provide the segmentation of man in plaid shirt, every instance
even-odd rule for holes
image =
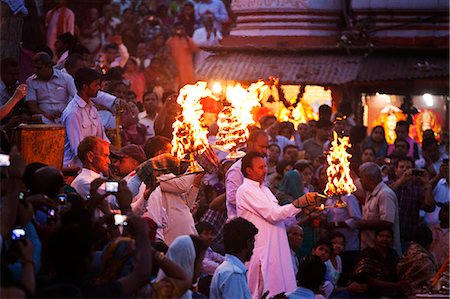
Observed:
[[[402,244],[402,251],[406,250],[409,243],[412,239],[415,228],[419,225],[419,211],[422,209],[427,212],[432,212],[435,208],[435,203],[428,174],[426,170],[413,169],[414,163],[412,159],[408,157],[404,157],[397,160],[395,164],[395,171],[396,179],[387,183],[394,191],[398,199],[399,209],[400,231],[400,236]]]

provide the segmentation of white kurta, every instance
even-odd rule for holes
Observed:
[[[245,219],[253,223],[258,229],[258,233],[255,237],[255,246],[252,257],[247,266],[249,270],[247,275],[248,279],[248,284],[253,298],[260,298],[263,291],[270,291],[268,298],[281,292],[293,292],[296,288],[296,282],[286,230],[285,220],[290,217],[302,211],[291,204],[279,206],[278,201],[268,188],[250,179],[244,178],[244,182],[238,189],[236,195],[237,216]],[[259,285],[262,281],[263,285]]]
[[[167,214],[167,225],[164,229],[164,240],[166,244],[170,246],[176,237],[183,235],[198,235],[197,231],[196,231],[193,217],[190,211],[196,199],[199,189],[193,185],[195,175],[182,176],[177,178],[172,174],[159,176],[160,183],[161,201],[162,206]],[[148,206],[148,210],[153,207]]]

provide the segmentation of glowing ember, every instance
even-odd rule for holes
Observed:
[[[235,150],[239,145],[244,144],[247,140],[249,135],[248,126],[255,123],[252,113],[252,109],[256,107],[260,107],[260,102],[262,95],[261,90],[265,83],[261,81],[251,85],[246,89],[242,87],[239,83],[234,86],[227,87],[226,92],[226,98],[230,104],[224,107],[219,114],[217,123],[219,128],[217,134],[218,140],[215,144],[226,150]]]
[[[337,196],[348,195],[355,191],[356,188],[350,175],[350,164],[349,160],[352,156],[345,150],[352,145],[349,142],[349,137],[339,138],[334,131],[334,139],[332,142],[332,146],[327,156],[327,160],[329,165],[327,169],[328,182],[325,189],[325,194],[329,196]]]
[[[204,112],[200,100],[206,97],[214,97],[208,88],[206,82],[198,82],[194,85],[187,85],[182,88],[177,99],[177,103],[182,107],[182,112],[177,118],[173,125],[172,154],[181,159],[190,153],[201,153],[205,150],[208,143],[207,137],[208,133],[208,128],[201,122],[201,118]]]

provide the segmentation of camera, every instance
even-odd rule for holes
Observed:
[[[417,169],[413,169],[412,171],[412,175],[415,176],[422,176],[423,172],[423,170]]]
[[[9,155],[1,154],[0,155],[0,167],[6,167],[10,166],[10,157]]]
[[[114,225],[118,226],[119,225],[126,226],[128,224],[126,220],[127,220],[127,216],[125,215],[118,214],[114,214]]]
[[[105,191],[109,193],[117,193],[119,188],[119,182],[113,181],[107,181],[105,184]]]
[[[58,205],[63,206],[65,206],[67,203],[67,195],[65,194],[59,194],[58,197]]]
[[[15,228],[12,230],[12,234],[11,236],[13,241],[25,240],[26,238],[26,233],[24,229],[22,228]]]

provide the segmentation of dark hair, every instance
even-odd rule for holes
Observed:
[[[248,174],[246,170],[247,168],[251,168],[252,166],[253,160],[257,158],[261,158],[264,159],[264,155],[260,154],[262,153],[254,152],[248,152],[242,159],[242,163],[241,170],[245,178],[246,176],[247,178]]]
[[[371,150],[373,152],[374,156],[376,156],[376,152],[374,148],[370,146],[366,146],[368,147],[364,147],[361,153],[361,154],[366,150]]]
[[[120,66],[116,67],[110,68],[104,76],[104,80],[107,81],[115,81],[113,80],[119,81],[123,80],[123,70]]]
[[[301,161],[297,161],[294,165],[294,168],[300,172],[302,172],[306,169],[309,168],[313,169],[313,167],[311,163],[307,160],[299,160]]]
[[[145,153],[148,160],[149,159],[155,157],[156,153],[162,150],[167,146],[171,144],[171,141],[167,138],[163,136],[159,136],[157,135],[146,140],[146,141],[143,147]]]
[[[215,233],[217,231],[215,227],[210,223],[205,221],[199,221],[195,226],[198,233],[199,234],[200,234],[205,231],[211,231]]]
[[[111,43],[113,44],[109,44],[105,45],[104,51],[106,52],[106,51],[110,49],[114,50],[118,50],[118,48],[119,50],[118,45]]]
[[[332,108],[328,105],[325,104],[321,105],[320,105],[318,109],[319,116],[326,114],[329,114],[331,117],[332,112]]]
[[[414,160],[410,157],[404,156],[402,157],[398,157],[394,162],[394,167],[397,168],[400,161],[407,161],[411,163],[412,167],[416,166],[415,165]]]
[[[282,176],[284,175],[284,171],[287,166],[289,165],[294,166],[294,163],[292,161],[288,160],[282,160],[278,162],[276,166],[276,172]]]
[[[143,100],[148,94],[152,94],[156,96],[157,98],[156,92],[155,94],[152,90],[149,90],[145,91],[142,97],[142,102]]]
[[[84,59],[83,58],[82,55],[78,53],[72,53],[74,54],[69,54],[69,55],[66,60],[64,65],[66,68],[69,67],[76,65],[77,62]]]
[[[294,148],[298,150],[298,146],[291,144],[287,144],[283,149],[283,155],[285,154],[287,149],[292,148]]]
[[[23,177],[23,181],[28,190],[29,189],[32,187],[32,178],[35,172],[41,168],[48,166],[48,165],[43,163],[37,162],[33,162],[26,165]]]
[[[41,44],[41,45],[36,46],[33,51],[34,53],[43,52],[47,53],[50,57],[52,60],[54,55],[54,54],[50,47],[46,46],[48,45]]]
[[[333,251],[333,247],[331,242],[329,238],[321,238],[314,244],[313,249],[315,249],[322,245],[323,245],[327,246],[330,250],[330,255]]]
[[[180,21],[178,21],[174,23],[173,26],[174,28],[179,27],[183,27],[184,29],[184,26],[182,22]]]
[[[39,62],[46,66],[50,66],[54,64],[53,63],[51,56],[48,53],[44,52],[40,52],[36,53],[32,60],[34,62]]]
[[[114,92],[119,85],[123,85],[126,86],[126,84],[121,80],[113,80],[115,81],[111,81],[108,83],[107,92],[111,94]]]
[[[254,224],[241,217],[239,217],[232,220],[225,224],[223,231],[223,235],[224,249],[227,254],[235,255],[241,252],[247,247],[247,242],[253,238],[258,232],[258,230]]]
[[[296,275],[299,286],[309,289],[315,293],[319,291],[321,285],[324,283],[326,271],[326,266],[319,257],[315,256],[304,256],[299,262],[298,271]]]
[[[65,32],[57,36],[57,40],[59,40],[70,47],[71,46],[74,44],[75,40],[74,36],[69,32]]]
[[[194,235],[190,235],[190,237],[193,243],[196,255],[195,258],[194,265],[197,263],[201,256],[201,253],[206,251],[208,247],[199,237]]]
[[[91,54],[89,50],[84,46],[80,44],[74,44],[68,51],[69,55],[76,54],[80,54],[82,55],[87,54]]]
[[[384,227],[377,228],[375,231],[375,236],[376,236],[380,233],[384,231],[389,231],[392,237],[394,236],[394,232],[392,227],[388,226],[382,226]]]
[[[403,127],[401,126],[408,128],[410,127],[408,126],[410,126],[408,122],[404,120],[400,120],[402,121],[398,121],[396,124],[396,128],[399,127]]]
[[[407,144],[408,151],[410,149],[410,145],[409,142],[402,138],[397,138],[394,142],[394,146],[399,143],[402,142]]]
[[[74,75],[74,79],[77,90],[81,92],[83,85],[88,85],[95,81],[96,80],[100,80],[101,76],[100,73],[92,69],[88,68],[80,68]]]
[[[59,190],[64,186],[64,179],[63,175],[61,171],[51,166],[47,166],[40,168],[34,173],[32,177],[32,181],[30,191],[30,193],[35,194],[44,194],[50,197],[55,198],[59,194]]]
[[[268,146],[269,149],[274,146],[278,148],[280,151],[281,153],[281,149],[279,145],[275,143],[273,143]]]
[[[330,242],[335,238],[342,238],[344,240],[344,244],[346,243],[346,239],[344,235],[343,233],[342,235],[342,233],[338,231],[334,231],[329,237]]]
[[[412,241],[416,242],[424,248],[427,249],[430,244],[432,243],[433,239],[432,232],[429,227],[423,224],[420,225],[414,229]]]

